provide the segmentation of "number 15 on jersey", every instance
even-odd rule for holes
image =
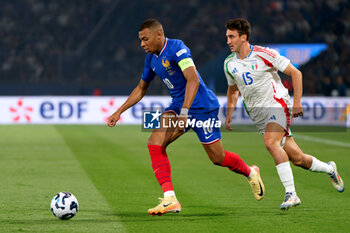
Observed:
[[[253,82],[253,80],[251,76],[250,77],[250,72],[244,72],[246,73],[242,73],[242,77],[245,84],[246,85],[251,85]]]

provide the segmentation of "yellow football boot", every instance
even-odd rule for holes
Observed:
[[[265,189],[264,185],[260,176],[260,172],[258,167],[254,165],[253,165],[250,167],[252,171],[252,175],[251,178],[248,178],[248,181],[250,185],[255,198],[258,200],[258,201],[263,199],[265,193]]]
[[[181,206],[176,197],[174,196],[168,196],[164,198],[159,198],[160,202],[157,206],[148,210],[148,213],[151,215],[158,215],[160,216],[166,213],[177,213],[181,211]]]

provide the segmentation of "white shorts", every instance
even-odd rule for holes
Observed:
[[[285,136],[293,136],[290,129],[291,115],[292,117],[291,105],[289,99],[278,99],[276,98],[269,103],[263,106],[269,106],[265,107],[254,108],[249,110],[249,115],[252,120],[255,124],[259,132],[263,134],[265,133],[265,130],[268,123],[276,123],[280,125],[284,128],[286,132]]]

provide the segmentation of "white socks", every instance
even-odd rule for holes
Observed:
[[[278,174],[285,188],[285,192],[295,193],[295,189],[293,175],[289,162],[285,162],[278,164],[276,167]]]
[[[252,178],[253,170],[250,166],[251,171],[248,177],[246,178],[251,179]]]
[[[165,192],[164,193],[164,198],[168,196],[175,196],[175,192],[173,191],[167,191]]]
[[[310,168],[308,169],[311,171],[317,172],[332,173],[334,169],[333,168],[332,166],[319,160],[312,156],[311,155],[312,159],[312,164]]]
[[[287,192],[295,193],[295,189],[293,175],[289,162],[285,162],[278,164],[276,167],[278,174],[285,188],[287,194]],[[310,171],[328,173],[328,174],[333,172],[333,170],[334,170],[332,166],[319,160],[312,156],[312,164],[310,168],[309,169]]]

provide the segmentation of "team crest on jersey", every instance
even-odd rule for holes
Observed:
[[[168,60],[164,60],[164,57],[162,60],[162,65],[166,68],[167,68],[171,65],[170,64]]]
[[[256,60],[251,62],[251,67],[253,70],[257,70],[258,66],[257,65],[257,61]]]
[[[170,62],[164,58],[162,60],[162,64],[164,68],[165,68],[169,75],[173,75],[175,72],[170,65]]]

